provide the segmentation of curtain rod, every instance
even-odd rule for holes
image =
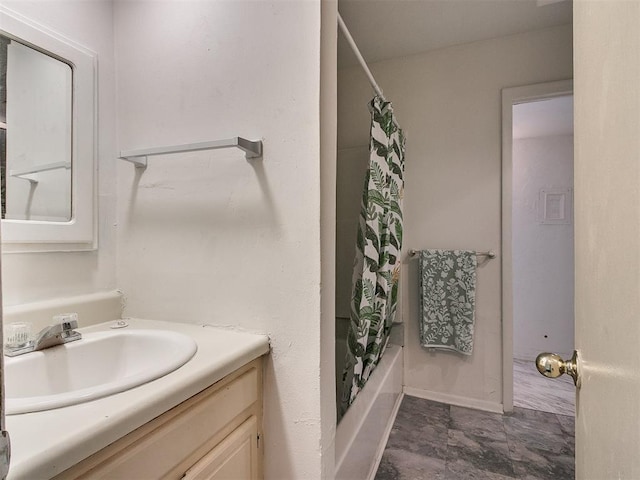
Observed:
[[[368,78],[370,83],[377,95],[381,97],[385,102],[386,100],[380,87],[379,87],[359,49],[342,18],[338,11],[337,17],[339,26],[346,39],[358,60]]]

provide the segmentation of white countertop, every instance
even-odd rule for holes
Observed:
[[[11,441],[11,461],[8,479],[48,479],[58,474],[208,387],[239,368],[269,351],[268,336],[233,331],[212,326],[136,319],[127,319],[130,329],[158,329],[180,332],[191,336],[196,341],[198,349],[193,358],[180,368],[160,378],[127,391],[85,403],[41,412],[7,416],[6,422]],[[81,329],[85,332],[107,330],[113,321]]]

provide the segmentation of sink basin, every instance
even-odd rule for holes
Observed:
[[[118,330],[84,333],[81,340],[11,358],[5,357],[6,411],[8,415],[48,410],[85,402],[127,390],[163,376],[179,368],[192,358],[197,348],[195,341],[189,336],[175,332],[159,330],[124,330]]]

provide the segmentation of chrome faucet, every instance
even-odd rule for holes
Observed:
[[[82,334],[74,330],[78,327],[77,314],[61,314],[53,317],[59,322],[42,329],[34,338],[21,343],[12,342],[10,337],[8,342],[4,345],[4,355],[11,357],[16,356],[35,351],[41,350],[73,341],[82,339]]]

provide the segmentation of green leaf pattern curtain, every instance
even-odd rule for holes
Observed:
[[[362,199],[352,283],[352,294],[346,367],[343,376],[344,388],[338,415],[342,416],[367,381],[382,355],[387,342],[397,305],[400,270],[400,254],[402,243],[402,207],[405,141],[403,131],[396,126],[390,103],[376,97],[368,104],[372,117],[370,135],[370,157]]]

